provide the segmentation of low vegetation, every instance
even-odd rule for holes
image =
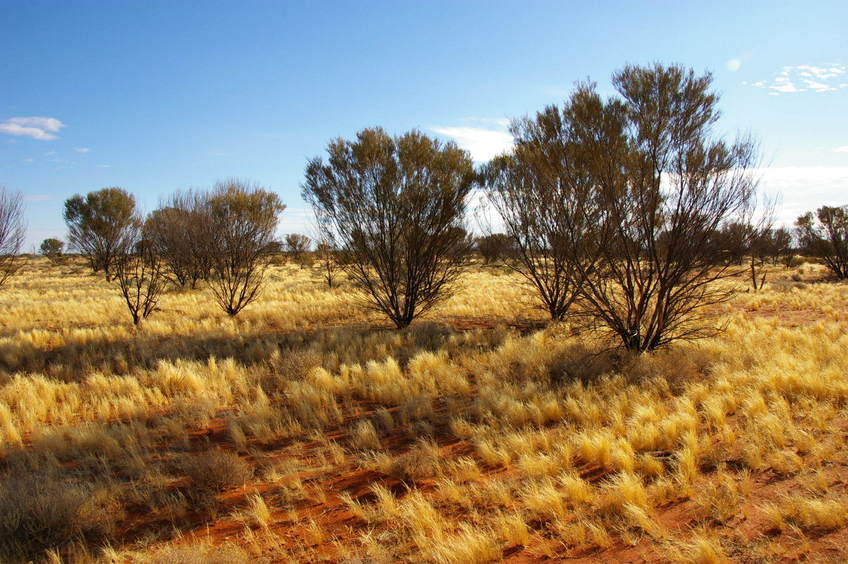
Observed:
[[[124,189],[107,188],[65,201],[69,256],[58,239],[44,241],[41,257],[22,257],[22,196],[0,189],[0,562],[404,562],[583,561],[788,562],[812,557],[845,561],[848,516],[848,411],[848,286],[844,285],[846,210],[826,207],[798,219],[796,232],[772,227],[772,209],[756,195],[756,144],[747,138],[728,141],[716,136],[717,102],[710,78],[676,66],[625,67],[612,78],[618,95],[604,100],[591,83],[579,84],[565,103],[511,124],[516,147],[475,171],[468,152],[415,131],[393,136],[375,127],[327,145],[328,159],[310,159],[302,189],[316,216],[316,241],[298,233],[276,239],[283,204],[275,192],[242,180],[227,180],[206,191],[176,192],[145,218]],[[474,187],[484,191],[504,222],[505,233],[471,237],[467,224]]]
[[[143,331],[135,332],[113,287],[75,258],[59,264],[37,257],[7,283],[0,306],[3,331],[0,340],[0,549],[3,561],[102,562],[288,561],[487,562],[515,558],[530,562],[578,556],[604,561],[633,558],[695,562],[792,560],[805,553],[845,558],[846,489],[845,484],[848,291],[843,284],[828,283],[826,266],[808,263],[791,269],[770,265],[769,286],[754,293],[744,274],[718,282],[737,288],[735,297],[708,310],[727,330],[697,343],[680,342],[645,356],[610,349],[604,336],[566,322],[545,326],[546,314],[518,275],[485,266],[473,267],[458,280],[456,293],[408,328],[398,332],[379,313],[359,310],[344,275],[328,289],[320,265],[302,268],[294,263],[268,267],[264,296],[236,319],[221,313],[208,290],[166,289]]]

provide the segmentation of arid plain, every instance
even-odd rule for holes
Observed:
[[[319,266],[273,265],[260,298],[234,319],[221,313],[206,290],[166,292],[156,313],[135,329],[116,288],[73,259],[59,265],[33,257],[0,295],[0,547],[5,559],[27,558],[58,562],[468,562],[639,561],[737,562],[844,561],[847,556],[848,368],[848,284],[827,281],[822,266],[773,267],[764,291],[751,292],[744,276],[720,282],[739,286],[735,298],[709,311],[723,332],[707,340],[680,342],[640,357],[623,353],[603,332],[565,323],[549,324],[520,279],[504,267],[477,265],[462,277],[454,296],[406,330],[392,329],[382,317],[362,312],[345,280],[331,291],[322,280]]]

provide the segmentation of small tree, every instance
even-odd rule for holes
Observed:
[[[154,245],[148,240],[143,237],[143,233],[137,222],[127,235],[123,246],[116,250],[113,262],[113,273],[132,318],[133,323],[136,327],[155,310],[158,304],[160,295],[165,283],[163,263]]]
[[[111,268],[118,252],[126,247],[138,220],[136,216],[136,203],[134,197],[121,188],[112,187],[89,193],[84,197],[76,194],[65,202],[64,217],[69,229],[68,239],[71,246],[86,256],[93,271],[104,271],[107,281],[111,278]]]
[[[25,235],[25,227],[23,217],[23,200],[20,193],[10,192],[4,187],[0,186],[0,289],[19,269],[22,263],[19,254]]]
[[[475,247],[482,257],[485,264],[493,263],[507,258],[513,255],[513,241],[511,237],[504,233],[494,233],[475,238]]]
[[[287,250],[293,261],[299,264],[301,268],[303,268],[308,265],[305,257],[309,250],[312,242],[308,236],[294,233],[286,235],[285,240],[285,245]]]
[[[473,182],[472,162],[468,154],[452,143],[443,144],[416,131],[393,138],[380,128],[361,130],[354,141],[338,139],[328,145],[329,160],[314,158],[307,166],[303,197],[314,207],[322,230],[346,254],[344,268],[366,297],[369,306],[387,315],[398,328],[405,327],[448,295],[454,282],[467,260],[468,240],[462,227],[467,197]]]
[[[333,288],[336,283],[337,273],[339,268],[338,253],[331,243],[325,242],[319,242],[316,248],[316,253],[320,262],[323,277],[329,288]]]
[[[725,262],[729,265],[743,265],[746,255],[750,252],[753,235],[751,226],[740,219],[738,220],[729,222],[722,226],[714,241],[715,251],[721,253],[725,258]]]
[[[638,352],[649,351],[677,339],[691,339],[714,333],[713,325],[703,316],[704,307],[726,300],[731,292],[712,282],[732,274],[716,239],[721,227],[749,210],[757,182],[750,173],[757,156],[755,144],[745,138],[731,143],[714,136],[711,129],[718,117],[717,96],[710,91],[711,75],[698,76],[679,66],[656,65],[648,67],[629,66],[612,76],[620,96],[605,100],[598,95],[594,84],[579,84],[561,112],[551,108],[521,129],[512,164],[507,162],[494,186],[507,186],[495,194],[506,194],[513,233],[526,266],[535,260],[556,275],[557,264],[574,271],[560,279],[572,282],[588,314],[614,334],[626,349]]]
[[[510,129],[515,140],[514,153],[495,158],[483,168],[481,176],[488,191],[489,200],[502,219],[515,250],[516,260],[511,265],[534,289],[551,319],[562,320],[580,294],[585,271],[591,270],[589,265],[579,265],[581,261],[592,261],[591,245],[595,242],[591,230],[596,219],[591,216],[594,186],[588,181],[586,149],[577,139],[570,116],[573,107],[580,99],[578,95],[561,110],[553,106],[547,107],[532,119],[514,120]]]
[[[622,98],[604,102],[593,91],[573,113],[581,143],[590,149],[589,176],[598,189],[599,208],[602,212],[596,236],[598,259],[586,273],[583,294],[594,316],[618,337],[625,348],[637,352],[650,351],[677,339],[692,339],[713,334],[716,328],[704,317],[705,307],[727,300],[733,292],[713,282],[736,273],[727,267],[723,253],[715,253],[714,236],[720,226],[746,214],[755,196],[756,180],[750,172],[757,160],[756,144],[745,138],[728,143],[711,132],[718,118],[717,95],[710,91],[712,75],[696,76],[692,70],[659,64],[648,67],[629,66],[613,75],[613,83]]]
[[[773,255],[772,238],[771,228],[755,229],[752,232],[751,240],[748,249],[748,254],[750,277],[754,291],[760,290],[764,287],[767,278],[767,274],[766,264]]]
[[[54,263],[58,262],[62,257],[64,246],[64,242],[55,238],[48,238],[43,240],[40,246],[40,253]]]
[[[741,227],[740,232],[742,236],[742,253],[748,257],[750,278],[754,291],[761,290],[765,285],[768,273],[766,266],[775,253],[775,243],[773,226],[774,208],[774,202],[764,199],[761,213],[758,220],[755,217],[757,213],[756,204],[756,199],[751,198],[748,208],[741,215],[742,219],[738,223]]]
[[[237,180],[230,180],[216,185],[208,200],[207,206],[212,236],[212,273],[210,285],[217,302],[228,315],[234,316],[257,297],[262,285],[270,257],[277,248],[274,239],[279,214],[286,208],[275,193]]]
[[[798,218],[796,223],[798,236],[802,248],[805,252],[822,259],[830,271],[840,280],[848,278],[848,206],[835,207],[823,206],[817,210],[815,215],[809,212]]]
[[[793,244],[793,234],[787,227],[781,227],[773,231],[772,236],[771,252],[774,265],[779,261],[787,268],[792,266],[795,255]]]
[[[211,243],[213,239],[205,195],[189,191],[177,193],[167,200],[164,206],[150,214],[145,223],[145,234],[149,242],[155,246],[158,253],[167,267],[166,276],[174,283],[182,287],[188,286],[195,288],[198,281],[207,279],[211,268]]]

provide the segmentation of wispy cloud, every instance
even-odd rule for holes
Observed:
[[[506,117],[493,118],[475,117],[466,117],[461,120],[465,122],[492,125],[505,129],[510,125],[510,119]]]
[[[295,233],[304,234],[313,238],[317,238],[316,226],[313,212],[311,208],[294,205],[286,208],[281,215],[281,220],[278,229],[278,235],[282,237],[284,234]]]
[[[790,227],[799,215],[824,205],[848,205],[848,167],[769,167],[759,169],[753,172],[760,178],[762,190],[772,196],[780,195],[781,203],[778,221]]]
[[[848,66],[837,63],[816,66],[807,64],[792,66],[784,66],[775,77],[769,80],[763,80],[751,83],[743,82],[743,84],[765,89],[769,91],[769,95],[776,96],[783,94],[806,92],[822,93],[834,91],[848,87],[848,82],[844,82],[848,76]]]
[[[74,151],[85,154],[85,153],[89,153],[91,150],[90,148],[86,147],[76,147],[78,148],[74,148]]]
[[[490,119],[486,118],[465,118],[469,120],[496,125],[497,129],[483,127],[461,126],[434,127],[430,128],[434,132],[453,139],[461,147],[470,153],[474,161],[480,162],[489,160],[497,155],[511,150],[513,143],[513,137],[506,129],[509,121],[505,118]]]
[[[108,164],[99,164],[98,163],[97,168],[111,168],[112,165]]]
[[[24,136],[39,140],[52,140],[57,138],[56,134],[64,125],[61,121],[55,118],[45,117],[12,117],[3,122],[0,122],[0,133],[17,136]]]
[[[739,71],[742,65],[742,60],[738,58],[733,58],[726,61],[725,65],[727,69],[731,72],[735,72]]]
[[[45,195],[41,194],[39,195],[32,195],[24,196],[24,201],[32,202],[37,201],[46,201],[52,199],[52,197],[48,195]]]
[[[832,150],[835,152],[841,152],[848,153],[848,145],[843,146],[836,147]]]
[[[778,199],[779,203],[775,219],[776,224],[792,228],[797,218],[808,211],[813,211],[824,205],[848,205],[848,167],[763,167],[749,171],[760,181],[759,187],[764,194]],[[471,223],[482,227],[482,230],[496,232],[504,230],[503,220],[481,191],[472,191],[467,201],[469,211],[475,221]]]

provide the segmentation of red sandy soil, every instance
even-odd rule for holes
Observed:
[[[309,498],[282,509],[276,508],[270,527],[284,545],[309,547],[310,537],[303,524],[313,519],[323,532],[324,543],[311,546],[320,559],[330,562],[340,561],[333,540],[358,550],[358,536],[369,529],[368,525],[350,512],[339,496],[344,492],[363,502],[374,497],[368,487],[378,482],[391,489],[399,498],[406,494],[407,488],[398,478],[357,468],[352,461],[340,466],[299,473]],[[782,476],[769,471],[751,474],[753,487],[740,511],[726,523],[713,525],[712,531],[718,534],[727,553],[734,562],[848,562],[848,531],[844,528],[830,533],[806,534],[769,530],[759,506],[799,487],[802,480],[813,472],[806,471],[794,476]],[[617,538],[610,548],[581,551],[566,550],[560,543],[534,535],[529,545],[505,548],[503,561],[516,564],[554,562],[595,563],[617,562],[632,563],[669,561],[668,542],[645,536],[634,545],[627,545]],[[206,539],[217,545],[226,541],[238,542],[246,525],[227,516],[234,510],[245,506],[247,495],[280,487],[281,483],[265,484],[260,482],[226,491],[218,496],[220,507],[217,520],[206,523],[200,514],[186,516],[180,527],[184,536],[173,542],[188,543]],[[694,501],[685,499],[655,508],[653,516],[670,537],[685,538],[697,524]],[[151,514],[129,513],[120,523],[112,546],[121,546],[143,537],[146,531],[168,529],[169,523]],[[200,449],[208,442],[230,449],[223,412],[208,428],[193,430],[189,440]],[[474,456],[473,445],[455,438],[445,426],[433,430],[444,457]],[[842,461],[833,461],[823,467],[834,492],[848,493],[848,466]],[[816,313],[809,311],[789,311],[771,312],[759,310],[752,315],[773,315],[790,327],[815,321]],[[400,432],[384,440],[389,452],[399,454],[408,449],[412,441]],[[292,455],[289,440],[278,444],[254,446],[266,455],[278,455],[281,460]],[[482,319],[456,319],[449,324],[461,330],[494,326],[493,322]],[[320,442],[300,443],[295,455],[303,462],[315,456]],[[591,481],[601,480],[606,476],[600,468],[587,466],[578,469],[582,477]],[[526,333],[539,327],[537,320],[521,320],[512,323],[512,327]],[[501,468],[488,468],[479,460],[485,479],[515,471]],[[434,489],[434,480],[416,481],[415,487],[424,492]],[[344,432],[339,428],[328,431],[328,439],[343,439]],[[169,485],[173,489],[190,486],[185,478]],[[283,562],[281,558],[269,552],[266,556],[270,562]],[[839,425],[844,433],[848,426],[843,420]],[[555,556],[544,556],[552,551]]]
[[[350,512],[339,496],[345,492],[361,502],[374,501],[369,485],[380,482],[402,498],[408,489],[398,478],[372,471],[359,469],[353,463],[332,467],[332,473],[309,471],[299,474],[310,498],[274,512],[270,527],[283,545],[311,547],[322,561],[341,562],[332,540],[356,548],[359,535],[369,529],[368,525]],[[748,563],[782,562],[848,562],[848,527],[831,532],[811,533],[771,530],[759,506],[801,488],[804,480],[815,472],[807,470],[796,475],[784,476],[768,471],[751,474],[751,490],[740,510],[726,523],[711,523],[711,531],[719,536],[726,552],[733,562]],[[617,538],[610,548],[579,551],[567,550],[561,543],[534,535],[529,545],[505,548],[502,561],[515,564],[556,562],[597,563],[618,562],[625,563],[670,562],[667,538],[686,539],[699,523],[695,503],[689,499],[683,499],[655,508],[653,516],[664,531],[666,538],[652,539],[645,535],[633,545],[628,545]],[[230,510],[244,506],[247,494],[270,490],[271,484],[253,483],[247,488],[232,489],[220,495],[221,507],[218,520],[207,524],[198,519],[193,530],[183,529],[184,535],[178,543],[207,539],[216,545],[228,541],[237,543],[245,525],[226,516]],[[435,437],[445,458],[453,459],[459,456],[474,456],[472,444],[454,438],[446,427],[435,428]],[[829,482],[832,493],[848,494],[848,464],[839,460],[827,463],[822,470]],[[137,538],[145,528],[156,525],[155,519],[141,515],[130,515],[124,524],[123,542]],[[215,443],[226,443],[226,434],[222,419],[207,429],[193,433],[194,441],[207,437]],[[385,440],[386,450],[393,454],[401,454],[413,443],[403,434],[393,434]],[[607,476],[599,467],[584,466],[576,468],[584,479],[596,483]],[[325,542],[311,545],[310,536],[303,524],[311,519],[315,521],[324,534]],[[478,460],[486,479],[513,473],[514,469],[488,468]],[[301,460],[309,459],[321,443],[303,443],[297,454]],[[425,493],[434,489],[434,480],[417,480],[414,487]],[[290,456],[282,451],[286,444],[261,447],[266,455],[279,451],[281,457]],[[285,562],[270,551],[264,555],[271,562]],[[848,432],[848,421],[839,421],[837,427],[843,434]],[[328,432],[329,439],[343,439],[342,431]],[[702,469],[705,480],[709,479],[711,469]],[[176,481],[172,487],[186,485]],[[296,512],[296,519],[292,519],[292,509]]]

